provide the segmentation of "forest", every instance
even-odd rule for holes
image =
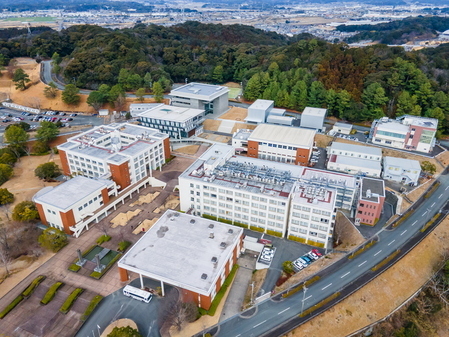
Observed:
[[[52,57],[55,62],[55,71],[69,83],[74,83],[77,87],[97,90],[101,85],[118,86],[127,91],[150,90],[155,82],[160,82],[164,89],[168,91],[172,82],[197,81],[220,84],[230,81],[242,83],[244,88],[244,97],[249,101],[261,98],[274,100],[277,106],[301,111],[305,106],[324,107],[328,109],[331,116],[353,122],[369,121],[384,116],[393,117],[408,114],[438,118],[440,122],[439,135],[449,133],[449,44],[443,45],[438,48],[409,52],[400,47],[391,47],[381,44],[360,48],[351,48],[345,43],[331,44],[307,34],[290,37],[260,30],[249,26],[204,24],[196,22],[187,22],[169,27],[139,24],[132,28],[117,30],[85,25],[74,26],[60,32],[46,31],[36,36],[26,36],[0,40],[0,60],[5,66],[12,57],[29,56],[39,60]]]

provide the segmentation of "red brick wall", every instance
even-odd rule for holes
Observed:
[[[38,211],[40,218],[40,219],[44,225],[48,225],[45,214],[43,207],[41,204],[36,203],[36,207]]]
[[[248,141],[248,152],[247,150],[248,157],[258,158],[258,147],[259,143],[255,141]]]
[[[64,229],[65,233],[70,234],[74,233],[69,229],[70,226],[74,226],[76,222],[74,217],[73,210],[69,210],[69,211],[65,213],[61,212],[60,211],[60,215]]]
[[[101,192],[104,204],[106,205],[109,202],[110,198],[108,194],[108,189],[106,188],[104,188]]]
[[[128,272],[127,270],[122,268],[118,268],[119,272],[120,280],[122,282],[128,281],[129,277],[128,276]]]
[[[308,164],[310,153],[310,149],[305,149],[297,148],[295,161],[295,165],[299,165],[304,166]]]
[[[167,138],[163,140],[164,152],[165,159],[169,159],[171,156],[170,142],[169,138]]]
[[[124,189],[125,188],[131,184],[131,180],[129,170],[128,162],[125,162],[124,164],[118,165],[109,164],[110,169],[111,173],[112,179],[117,185],[120,185],[120,190]]]
[[[59,150],[59,157],[60,155],[61,164],[64,175],[70,175],[70,169],[68,161],[66,152],[61,150]]]

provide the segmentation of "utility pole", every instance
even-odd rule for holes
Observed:
[[[307,289],[306,284],[305,286],[305,282],[304,281],[303,288],[303,296],[302,303],[301,312],[301,316],[303,313],[304,305],[305,297]]]

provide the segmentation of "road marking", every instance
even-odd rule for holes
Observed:
[[[401,236],[407,232],[407,230],[404,230],[401,234]]]
[[[437,198],[440,199],[443,195],[444,194],[439,194],[441,195]]]
[[[383,250],[378,251],[378,252],[373,255],[376,256]]]
[[[331,283],[329,284],[323,288],[321,289],[323,290],[327,288],[333,284]]]
[[[422,215],[422,216],[426,215],[427,211],[427,209]]]
[[[303,300],[302,299],[303,302],[312,297],[312,295],[309,296]]]
[[[416,220],[411,226],[414,226],[417,222]]]
[[[341,276],[341,278],[343,278],[349,274],[351,273],[349,272],[347,272],[347,273]]]
[[[238,337],[242,335],[240,334],[239,334],[234,337]]]
[[[285,309],[278,313],[278,315],[279,315],[289,310],[291,308],[289,307]]]
[[[449,189],[449,187],[448,185],[445,189],[445,190]]]
[[[435,204],[435,201],[431,206],[432,208]]]
[[[394,240],[393,240],[387,245],[390,245],[396,241]]]
[[[368,261],[366,259],[364,262],[357,266],[360,267]]]
[[[266,322],[268,320],[265,320],[259,323],[252,327],[255,328]]]

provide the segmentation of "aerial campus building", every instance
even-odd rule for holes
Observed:
[[[325,247],[331,237],[334,223],[335,208],[353,209],[356,187],[356,180],[353,176],[247,157],[235,156],[233,147],[225,145],[214,145],[180,175],[179,180],[181,210],[189,213],[205,215],[238,224],[253,229],[281,237],[293,235],[310,244]],[[292,206],[309,205],[310,211],[307,223],[291,223],[294,219]],[[299,225],[302,230],[307,229],[307,233],[296,231]],[[323,215],[318,218],[314,215]]]
[[[205,119],[205,111],[200,109],[187,108],[183,107],[171,106],[163,104],[158,104],[138,114],[140,125],[152,128],[169,135],[172,138],[178,138],[178,139],[190,137],[199,134],[203,132],[203,123]]]
[[[407,184],[412,186],[416,186],[420,177],[421,171],[421,166],[419,161],[410,159],[393,157],[385,156],[383,159],[383,172],[382,177],[387,180],[392,180],[403,184]]]
[[[362,178],[356,215],[355,219],[357,224],[362,224],[374,226],[380,218],[382,212],[385,199],[386,196],[385,191],[385,185],[383,180],[364,177]]]
[[[257,99],[255,102],[248,107],[248,113],[245,122],[253,124],[258,124],[265,123],[283,125],[291,126],[295,118],[287,116],[285,116],[286,110],[282,109],[274,108],[274,101],[270,100]]]
[[[238,227],[174,211],[169,210],[142,236],[118,262],[121,282],[129,281],[129,272],[137,273],[140,277],[143,286],[142,277],[147,277],[161,282],[161,294],[165,293],[165,283],[179,288],[185,302],[191,301],[208,311],[214,298],[220,289],[236,262],[243,245],[243,229]]]
[[[181,107],[204,110],[206,114],[216,113],[220,114],[225,112],[228,108],[228,95],[229,89],[223,86],[213,85],[193,82],[171,90],[169,95],[171,98],[171,105]]]
[[[308,128],[313,129],[319,132],[325,132],[324,122],[327,114],[327,109],[308,107],[306,107],[301,115],[300,126],[303,128]]]
[[[438,119],[415,116],[404,115],[395,119],[390,119],[386,117],[373,121],[371,128],[369,137],[372,143],[406,150],[430,153],[435,145],[435,137],[438,127]]]
[[[238,152],[246,151],[249,158],[257,158],[286,163],[291,163],[297,165],[307,165],[311,155],[314,144],[315,130],[284,126],[264,124],[260,124],[252,131],[243,129],[234,134],[232,142],[233,146],[237,149],[242,149]]]
[[[99,126],[76,136],[69,138],[67,142],[58,146],[59,153],[63,171],[65,175],[81,175],[92,178],[111,178],[118,186],[119,191],[149,175],[151,171],[162,166],[171,155],[169,137],[158,130],[126,123]]]

